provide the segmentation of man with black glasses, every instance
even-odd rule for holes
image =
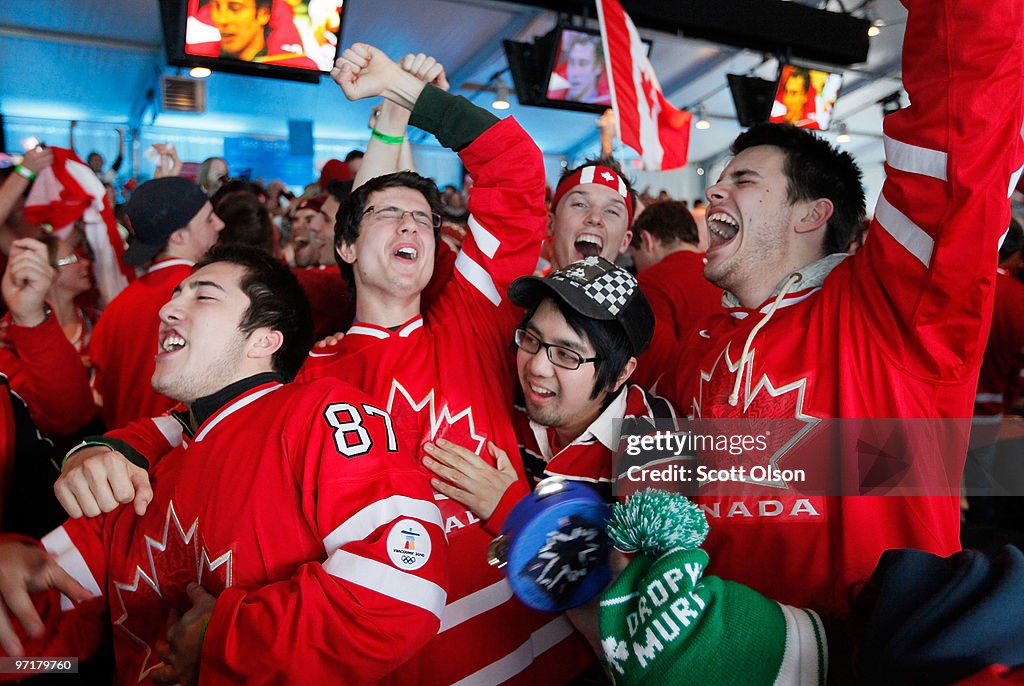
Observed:
[[[618,446],[620,421],[639,418],[673,420],[676,414],[669,402],[627,382],[637,365],[637,358],[650,342],[654,326],[654,315],[635,278],[627,271],[596,255],[573,263],[547,277],[521,277],[508,290],[511,301],[527,310],[514,335],[517,371],[525,405],[517,414],[517,432],[525,470],[534,482],[552,475],[587,482],[610,500],[614,478],[612,457]],[[448,445],[443,448],[428,443],[425,464],[441,478],[432,480],[436,490],[468,506],[485,521],[488,529],[497,535],[509,511],[529,490],[522,481],[511,482],[507,474],[484,464],[464,448]]]

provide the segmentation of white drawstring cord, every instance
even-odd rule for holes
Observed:
[[[802,277],[799,272],[795,272],[787,278],[772,305],[766,314],[752,329],[748,335],[743,348],[737,373],[732,393],[728,399],[729,405],[734,407],[738,404],[738,400],[744,369],[748,361],[748,356],[754,338],[763,326],[765,326],[777,310],[780,303],[790,289],[801,281]]]

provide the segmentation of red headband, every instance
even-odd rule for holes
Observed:
[[[632,226],[634,209],[631,197],[624,180],[613,170],[607,167],[598,165],[589,165],[581,168],[565,179],[559,184],[553,196],[551,206],[553,212],[564,195],[579,185],[592,183],[608,187],[616,191],[623,199],[627,208],[628,227]]]

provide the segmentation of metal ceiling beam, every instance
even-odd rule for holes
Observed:
[[[40,41],[52,42],[106,49],[115,49],[154,53],[159,52],[162,47],[160,43],[151,43],[111,37],[104,37],[78,33],[36,29],[9,25],[0,25],[0,37],[6,37]]]
[[[647,0],[623,0],[622,5],[637,27],[682,35],[760,52],[774,52],[794,57],[846,66],[867,60],[870,21],[850,14],[821,10],[799,3],[780,0]],[[520,3],[562,13],[596,15],[594,0],[528,0]]]
[[[502,39],[516,37],[530,25],[542,12],[538,10],[521,10],[515,17],[498,31],[494,33],[481,43],[481,47],[459,65],[448,73],[448,79],[453,88],[458,88],[460,84],[470,79],[481,67],[498,59],[504,59],[504,51],[501,45]]]

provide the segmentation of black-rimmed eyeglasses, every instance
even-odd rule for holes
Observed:
[[[369,206],[363,212],[363,216],[370,214],[378,221],[384,221],[397,223],[402,221],[405,215],[409,214],[416,223],[425,228],[439,228],[441,224],[441,216],[437,213],[418,210],[405,210],[401,208],[390,206],[381,207]]]
[[[541,348],[545,349],[548,360],[554,365],[569,370],[576,370],[583,364],[600,360],[601,358],[597,356],[586,358],[577,352],[562,346],[546,343],[524,329],[518,327],[514,334],[514,342],[520,349],[529,354],[536,354]]]

